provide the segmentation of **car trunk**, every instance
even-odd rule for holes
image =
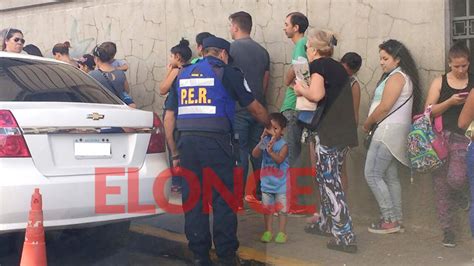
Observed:
[[[87,175],[94,174],[97,168],[110,168],[107,173],[121,173],[125,167],[125,172],[137,170],[142,167],[146,154],[150,138],[150,132],[153,122],[153,116],[151,112],[133,110],[123,105],[35,102],[21,103],[11,103],[10,109],[22,131],[33,161],[37,169],[44,175],[49,177],[75,175]],[[8,107],[2,104],[2,108]]]

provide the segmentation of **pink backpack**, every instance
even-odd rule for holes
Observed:
[[[432,130],[435,138],[431,139],[431,144],[433,148],[437,154],[440,160],[445,160],[448,156],[448,140],[445,135],[443,131],[443,123],[442,116],[438,116],[433,119],[430,119],[431,125]],[[413,117],[413,121],[423,116],[431,117],[432,111],[432,105],[429,105],[425,110],[423,114],[419,114]]]

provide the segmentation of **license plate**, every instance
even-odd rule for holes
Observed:
[[[74,145],[75,153],[75,157],[80,159],[81,158],[110,158],[111,156],[111,143],[95,142],[75,142]]]

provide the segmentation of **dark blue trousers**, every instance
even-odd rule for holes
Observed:
[[[472,142],[468,147],[467,155],[466,157],[467,173],[470,184],[471,199],[470,216],[470,224],[472,237],[474,238],[474,142]]]
[[[203,168],[211,168],[230,192],[234,192],[233,170],[235,161],[233,158],[230,136],[226,135],[213,137],[188,135],[181,135],[178,145],[181,166],[186,169],[191,171],[197,175],[201,188],[201,194],[197,203],[191,210],[185,213],[185,233],[188,240],[190,249],[194,254],[195,258],[207,259],[213,240],[217,255],[221,258],[234,257],[239,245],[237,238],[237,218],[236,214],[224,200],[220,194],[213,190],[212,197],[213,219],[213,237],[211,237],[210,228],[209,214],[203,211],[202,190],[203,192]],[[185,203],[192,189],[187,182],[183,180],[183,203]]]

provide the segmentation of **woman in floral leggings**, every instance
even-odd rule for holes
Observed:
[[[320,217],[318,221],[305,230],[306,232],[333,237],[327,244],[327,248],[344,252],[353,253],[357,251],[356,241],[352,226],[352,222],[341,183],[342,164],[348,147],[357,145],[357,127],[355,121],[352,93],[348,74],[340,63],[331,58],[337,41],[333,33],[326,31],[316,31],[312,30],[308,36],[306,52],[310,65],[311,83],[308,89],[298,82],[294,88],[297,95],[302,96],[313,102],[325,103],[325,109],[316,132],[316,144],[315,149],[318,160],[316,165],[317,173],[316,179],[319,185],[321,201]]]

